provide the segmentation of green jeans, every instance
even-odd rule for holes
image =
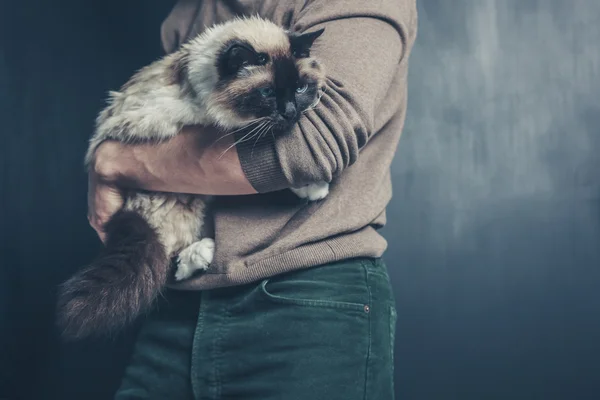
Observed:
[[[115,399],[120,400],[133,399],[178,400],[182,399],[213,400],[390,400],[394,399],[393,378],[393,349],[396,315],[393,296],[387,271],[382,259],[364,259],[349,260],[285,274],[248,285],[197,292],[170,291],[144,323],[136,342],[131,360]]]

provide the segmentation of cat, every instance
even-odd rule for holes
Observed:
[[[173,137],[186,125],[214,125],[224,130],[253,129],[262,132],[270,128],[275,134],[288,133],[303,113],[317,105],[325,89],[325,71],[321,63],[310,54],[311,47],[325,29],[301,34],[287,31],[268,20],[253,16],[234,19],[211,27],[170,54],[139,70],[117,91],[109,92],[108,106],[99,113],[85,159],[85,165],[89,169],[98,145],[109,139],[128,143],[159,142]],[[105,225],[107,237],[103,251],[87,268],[82,269],[59,287],[58,322],[64,338],[69,340],[115,333],[142,313],[148,311],[169,279],[172,258],[177,258],[174,280],[188,279],[196,270],[206,270],[212,261],[215,245],[213,239],[200,237],[209,196],[131,191],[125,193],[124,206]],[[328,196],[329,185],[324,182],[291,189],[297,196],[314,202]]]

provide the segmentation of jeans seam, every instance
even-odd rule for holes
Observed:
[[[205,292],[202,292],[200,298],[200,304],[198,310],[198,315],[196,324],[196,328],[192,340],[192,352],[190,372],[192,391],[194,398],[199,399],[200,397],[200,391],[198,387],[197,370],[198,363],[199,351],[197,343],[200,341],[199,337],[203,328],[204,322],[204,316],[205,296]]]
[[[214,395],[214,399],[217,400],[222,397],[222,387],[220,371],[223,370],[221,362],[222,356],[221,358],[219,352],[222,347],[222,342],[223,338],[224,324],[222,320],[221,323],[216,333],[215,340],[213,343],[214,361],[214,380],[215,384]],[[226,315],[229,317],[228,311],[224,306],[221,315]]]
[[[221,327],[219,331],[219,348],[221,353],[217,364],[221,371],[223,371],[221,360],[223,359],[223,339],[228,332],[231,326],[230,321],[232,317],[232,310],[228,306],[224,306],[223,309],[222,314],[224,317]],[[223,384],[223,378],[220,374],[219,378],[218,395],[218,399],[222,398]]]
[[[389,320],[390,328],[390,354],[392,370],[392,386],[394,383],[393,379],[394,367],[394,361],[395,339],[397,319],[397,312],[394,306],[390,305],[388,307],[389,316],[390,322]]]
[[[364,389],[363,400],[367,400],[369,380],[369,367],[371,354],[372,338],[372,321],[371,312],[367,313],[368,323],[368,341],[367,354],[365,364],[365,376]],[[361,263],[364,269],[365,277],[365,283],[367,288],[369,305],[371,308],[372,304],[372,296],[371,289],[369,283],[369,271],[367,263],[363,261]]]

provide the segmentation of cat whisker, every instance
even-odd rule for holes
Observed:
[[[326,87],[324,87],[324,88],[320,93],[318,97],[314,103],[310,105],[311,106],[302,112],[303,114],[316,108],[320,102],[322,97],[324,94],[326,90]]]
[[[261,129],[260,133],[259,133],[257,138],[254,143],[251,153],[251,157],[253,157],[253,155],[254,149],[259,140],[268,132],[273,125],[274,124],[266,124],[263,129]]]
[[[246,137],[247,137],[252,134],[252,132],[258,127],[254,127],[253,130],[248,133],[242,137],[242,138],[235,142],[233,144],[223,151],[219,157],[219,159],[228,151],[232,148],[236,146],[238,144],[244,141]]]
[[[256,127],[255,127],[248,133],[245,135],[239,140],[235,142],[224,151],[223,152],[219,157],[219,159],[223,157],[226,153],[228,151],[240,143],[250,140],[254,137],[253,133],[260,129],[262,129],[263,126],[269,122],[267,121],[261,121],[263,122]],[[250,138],[247,137],[250,136]]]
[[[224,138],[231,136],[238,132],[248,128],[255,124],[257,124],[269,118],[267,117],[261,117],[250,121],[249,123],[244,126],[237,129],[221,136],[214,142],[213,142],[211,146],[214,145],[218,142]]]
[[[259,140],[267,133],[272,125],[267,123],[259,132],[256,136],[258,136],[257,137],[254,143],[251,154],[251,158],[253,155],[254,149]]]
[[[256,135],[262,128],[264,125],[268,123],[267,121],[263,121],[262,123],[255,127],[234,144],[238,144],[247,141],[252,140]]]
[[[227,135],[238,132],[251,126],[256,123],[269,119],[269,117],[260,117],[253,120],[249,121],[246,125],[239,128],[233,131],[228,133]]]

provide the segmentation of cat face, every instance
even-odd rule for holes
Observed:
[[[323,33],[324,29],[302,34],[290,33],[267,21],[258,19],[248,19],[235,22],[225,27],[227,31],[220,34],[222,38],[213,60],[216,69],[214,83],[206,105],[209,114],[220,125],[227,128],[242,127],[251,123],[260,124],[274,131],[288,131],[298,120],[304,111],[308,110],[318,102],[324,88],[325,76],[324,67],[310,55],[311,48],[316,39]],[[196,82],[195,91],[206,91],[206,80],[194,79],[193,65],[190,65],[190,82]]]
[[[218,61],[219,81],[217,92],[222,106],[231,108],[240,119],[251,120],[264,118],[272,123],[276,130],[286,130],[296,123],[303,112],[307,110],[318,101],[324,82],[324,75],[321,65],[314,59],[310,57],[310,48],[315,39],[322,34],[323,30],[300,35],[287,35],[288,42],[286,51],[257,51],[247,42],[236,40],[229,44],[224,50]]]

